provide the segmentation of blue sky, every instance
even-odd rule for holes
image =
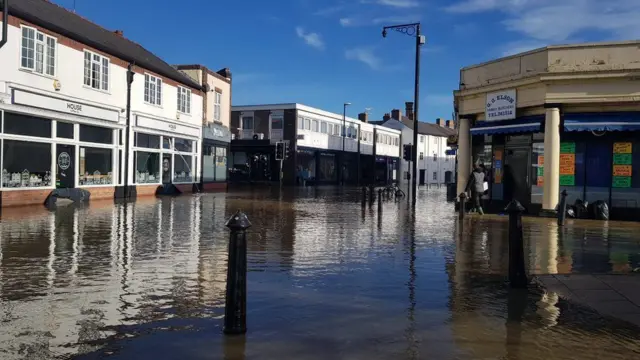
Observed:
[[[393,108],[404,109],[404,102],[413,100],[415,46],[413,37],[393,32],[383,39],[380,31],[383,25],[420,21],[428,42],[422,49],[420,120],[432,122],[438,117],[450,118],[452,111],[452,92],[458,85],[460,68],[506,55],[547,45],[575,42],[640,38],[640,0],[298,0],[237,0],[228,2],[208,0],[54,0],[68,9],[74,6],[79,14],[109,29],[123,29],[125,36],[139,43],[170,63],[201,63],[213,69],[229,67],[234,76],[233,105],[298,102],[341,114],[344,101],[354,104],[348,109],[350,117],[370,107],[371,118],[378,119]]]

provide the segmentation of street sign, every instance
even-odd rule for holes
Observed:
[[[445,155],[456,155],[457,149],[447,149],[445,153],[447,154]]]

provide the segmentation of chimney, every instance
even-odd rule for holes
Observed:
[[[119,36],[122,37],[123,37],[123,30],[115,30],[114,33]]]
[[[437,118],[436,120],[436,124],[443,127],[445,126],[445,122],[444,119],[440,118]]]
[[[456,125],[454,120],[446,120],[446,127],[447,127],[451,129],[455,129],[456,128],[455,124]]]
[[[412,102],[405,102],[405,111],[406,115],[410,120],[414,120],[414,113],[413,109],[414,103]]]
[[[389,113],[385,113],[383,117],[383,121],[386,121],[391,119],[391,117]]]
[[[402,116],[402,112],[398,109],[393,109],[391,112],[391,116],[392,118],[400,121]]]
[[[368,113],[359,113],[358,115],[358,119],[363,122],[368,123]]]

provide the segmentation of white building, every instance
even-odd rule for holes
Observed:
[[[56,188],[82,188],[91,192],[93,198],[113,198],[117,188],[125,184],[127,93],[128,68],[132,63],[133,80],[131,87],[128,185],[137,187],[137,194],[152,194],[160,184],[170,182],[190,191],[192,183],[197,182],[200,164],[199,145],[202,129],[202,93],[200,85],[137,44],[126,39],[121,31],[109,31],[55,4],[41,0],[24,0],[10,2],[8,41],[0,50],[0,112],[3,123],[0,139],[2,150],[0,160],[3,174],[0,186],[2,205],[39,204]]]
[[[231,129],[232,134],[230,166],[238,176],[231,180],[246,181],[278,181],[280,175],[279,168],[280,164],[275,160],[275,142],[284,141],[290,144],[291,154],[283,163],[283,183],[289,185],[302,184],[301,178],[307,178],[306,184],[354,184],[387,183],[398,179],[397,167],[400,154],[400,131],[368,123],[365,114],[360,114],[358,119],[296,103],[280,104],[232,106]]]
[[[418,184],[428,186],[445,184],[449,182],[454,182],[455,166],[455,154],[447,154],[447,150],[451,150],[447,145],[447,138],[456,134],[454,123],[450,120],[437,119],[435,124],[431,123],[419,122],[418,131]],[[405,110],[407,115],[403,115],[400,110],[394,109],[390,114],[386,114],[382,121],[376,122],[383,126],[402,131],[402,145],[413,144],[413,130],[414,126],[413,115],[413,102],[407,102]],[[401,183],[407,184],[409,178],[407,174],[413,171],[408,161],[400,160]]]

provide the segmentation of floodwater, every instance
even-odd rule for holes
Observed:
[[[87,207],[62,207],[52,213],[40,208],[5,210],[0,225],[0,358],[7,359],[356,359],[630,359],[640,357],[640,335],[638,329],[537,290],[510,291],[504,282],[507,271],[507,219],[503,216],[469,216],[461,228],[443,190],[420,190],[416,213],[411,211],[406,200],[385,202],[379,214],[377,204],[362,209],[357,190],[297,189],[252,191],[141,200],[128,206],[96,202]],[[560,232],[552,219],[526,219],[524,223],[527,266],[531,274],[564,273],[620,273],[640,267],[639,225],[629,223],[571,222]],[[224,337],[221,332],[224,301],[228,232],[223,223],[238,209],[245,211],[253,225],[248,232],[248,334],[240,337]]]

